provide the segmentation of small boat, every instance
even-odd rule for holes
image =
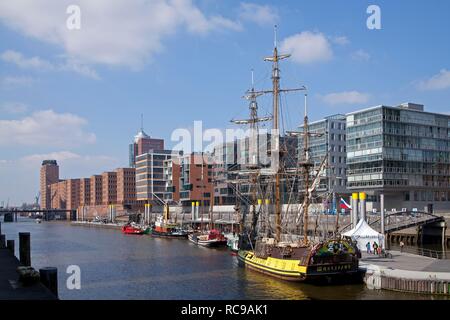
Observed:
[[[213,230],[211,230],[205,234],[201,234],[195,233],[191,234],[190,233],[188,237],[190,241],[198,245],[206,247],[219,247],[226,246],[227,244],[227,240],[224,235],[214,228]]]
[[[239,250],[239,237],[237,234],[229,233],[231,234],[226,234],[225,236],[227,239],[227,246],[230,250],[234,252],[238,252]]]
[[[175,224],[167,223],[163,217],[164,216],[159,216],[156,221],[155,224],[151,230],[151,236],[154,237],[177,238],[186,238],[188,237],[188,233],[187,231],[180,228],[178,224]]]
[[[127,234],[133,234],[140,235],[144,234],[145,230],[142,228],[138,226],[131,224],[129,224],[122,227],[122,233]]]

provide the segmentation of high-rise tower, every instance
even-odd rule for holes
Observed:
[[[40,182],[41,204],[41,209],[51,209],[51,199],[50,186],[48,185],[59,182],[59,167],[56,160],[44,160],[41,167],[40,172]]]

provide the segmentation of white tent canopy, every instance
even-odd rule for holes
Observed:
[[[377,242],[378,245],[382,245],[384,242],[384,236],[380,233],[370,227],[367,222],[363,219],[361,219],[355,228],[341,235],[343,236],[350,237],[356,241],[358,248],[362,251],[366,251],[366,245],[369,241],[372,248],[374,242]]]

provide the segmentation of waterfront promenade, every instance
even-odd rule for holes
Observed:
[[[19,275],[16,270],[20,265],[19,260],[7,249],[0,248],[0,300],[56,300],[57,298],[40,282],[30,286],[23,286],[19,281]]]
[[[364,281],[369,289],[384,289],[389,290],[420,293],[441,294],[446,295],[450,294],[450,260],[446,259],[440,260],[432,258],[393,251],[389,251],[392,255],[392,259],[364,253],[360,262],[360,268],[365,274]]]

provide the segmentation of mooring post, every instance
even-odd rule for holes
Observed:
[[[31,266],[31,258],[30,233],[28,232],[22,232],[20,233],[19,234],[19,257],[20,263],[24,266]]]
[[[11,253],[12,251],[13,256],[15,253],[15,241],[13,240],[7,240],[7,248]]]
[[[0,234],[0,248],[2,249],[6,247],[6,235],[4,235]]]
[[[43,285],[49,289],[57,298],[58,296],[58,285],[57,268],[53,267],[47,267],[45,268],[39,269],[40,277],[40,279]]]

